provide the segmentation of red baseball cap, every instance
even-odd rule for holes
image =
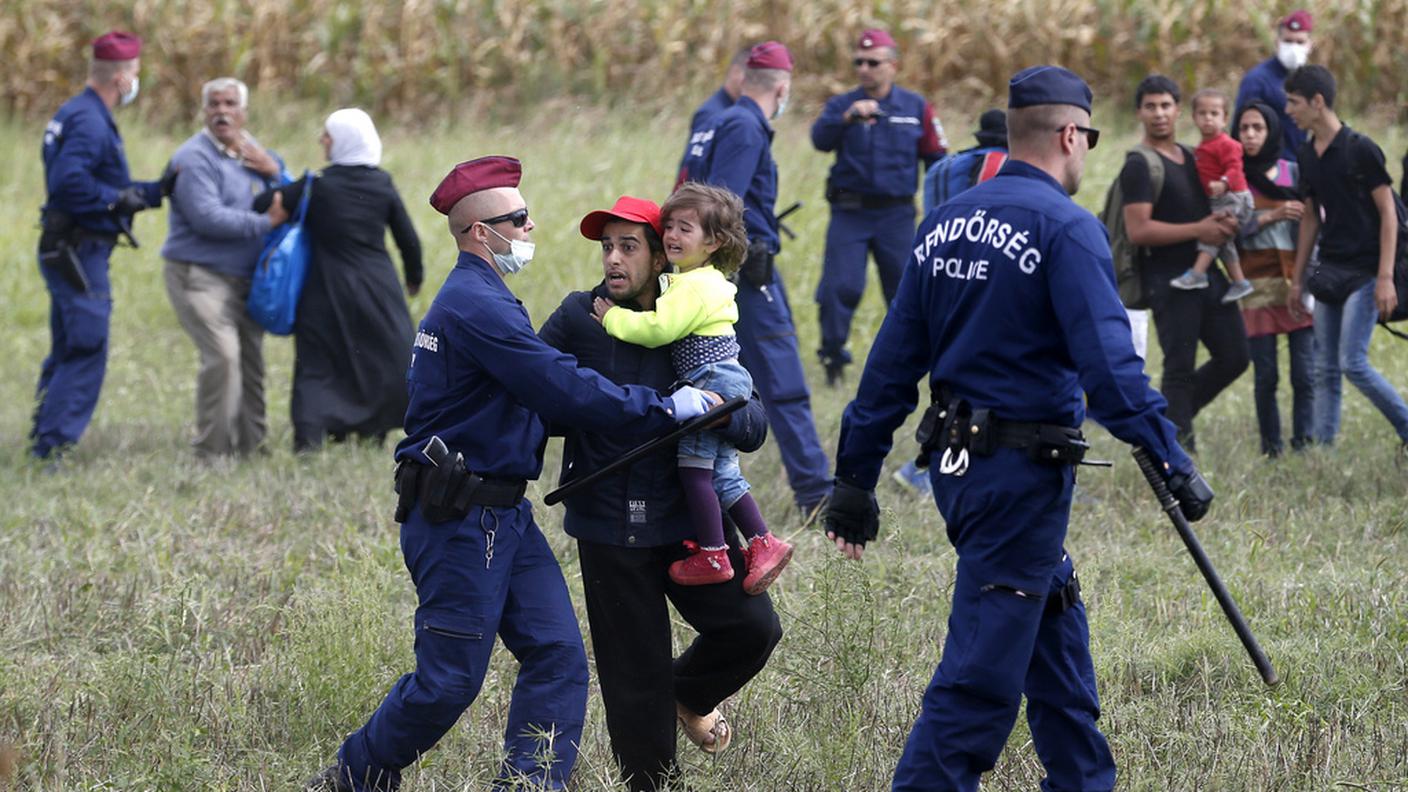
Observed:
[[[657,234],[663,234],[660,207],[652,201],[623,195],[618,199],[610,210],[598,210],[585,215],[580,224],[580,231],[585,238],[592,240],[600,240],[606,224],[614,220],[622,220],[630,222],[647,224],[653,228]]]
[[[789,51],[784,45],[776,41],[767,41],[752,47],[746,65],[750,69],[776,69],[790,72],[793,68],[793,62]]]
[[[1307,10],[1301,9],[1289,14],[1280,21],[1279,27],[1298,32],[1311,32],[1313,29],[1313,20],[1311,15]]]
[[[876,28],[864,30],[858,41],[857,46],[858,49],[869,49],[879,47],[897,48],[898,46],[896,42],[886,30]]]
[[[429,199],[431,206],[442,214],[448,215],[454,206],[467,195],[484,190],[499,187],[518,187],[521,177],[521,162],[515,158],[504,156],[488,156],[457,164],[442,180]]]
[[[99,37],[92,42],[92,52],[94,60],[109,61],[124,61],[136,59],[140,56],[142,41],[139,37],[133,34],[121,31],[112,31]]]

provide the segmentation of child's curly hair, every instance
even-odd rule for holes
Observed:
[[[665,202],[661,208],[661,222],[667,221],[672,213],[689,208],[695,212],[704,235],[720,243],[720,247],[711,256],[709,262],[724,275],[730,275],[738,270],[748,251],[747,231],[743,219],[743,204],[741,198],[729,190],[696,182],[685,182]]]

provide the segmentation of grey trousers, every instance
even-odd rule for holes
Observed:
[[[181,324],[197,346],[200,362],[196,393],[196,429],[193,445],[200,456],[246,454],[261,446],[266,431],[262,345],[263,328],[246,313],[245,303],[250,287],[249,280],[219,273],[197,264],[168,260],[164,271],[166,290]]]

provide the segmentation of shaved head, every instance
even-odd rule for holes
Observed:
[[[1025,151],[1034,148],[1048,150],[1060,147],[1054,133],[1071,122],[1085,127],[1091,122],[1089,113],[1078,107],[1066,104],[1047,104],[1010,109],[1007,116],[1009,141],[1012,151]]]
[[[458,239],[474,224],[486,218],[494,217],[514,211],[526,204],[518,189],[513,187],[496,187],[469,194],[455,204],[448,215],[448,221],[451,233]]]

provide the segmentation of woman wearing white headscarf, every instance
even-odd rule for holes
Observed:
[[[315,450],[328,438],[343,440],[350,436],[380,440],[386,432],[401,427],[407,401],[405,382],[414,330],[384,238],[388,226],[401,254],[407,292],[417,294],[423,275],[420,246],[416,232],[389,175],[379,168],[382,144],[370,117],[360,109],[341,109],[328,116],[321,141],[330,163],[313,181],[305,228],[311,239],[311,260],[295,319],[295,360],[291,407],[295,451]],[[305,179],[279,188],[285,208],[299,206]],[[272,201],[272,190],[255,201],[258,208]]]

